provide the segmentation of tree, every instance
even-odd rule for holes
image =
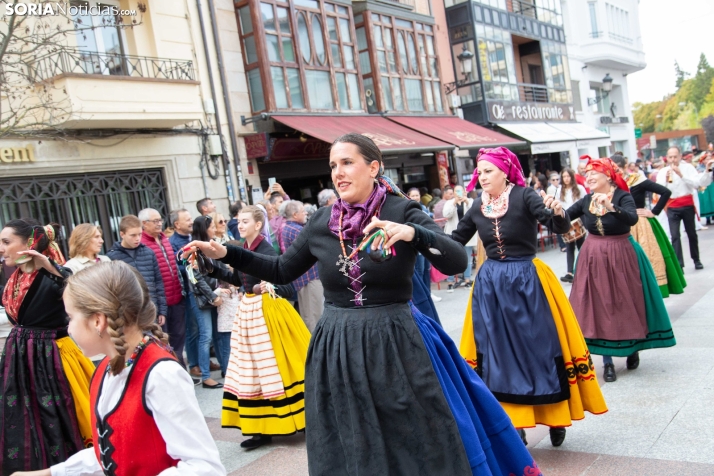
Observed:
[[[92,52],[78,51],[73,44],[76,37],[85,38],[98,28],[131,28],[142,21],[133,19],[131,24],[124,24],[121,16],[102,16],[102,25],[85,24],[89,15],[74,14],[68,3],[51,3],[38,0],[26,0],[22,3],[0,0],[0,138],[9,135],[24,135],[36,133],[41,130],[59,130],[62,124],[79,111],[73,111],[66,91],[55,86],[52,78],[57,75],[57,57],[67,57],[80,66],[93,59],[86,56]],[[145,5],[140,3],[136,6],[142,14],[146,11]]]
[[[700,122],[705,132],[707,143],[714,143],[714,115],[709,115]]]
[[[697,67],[697,71],[693,81],[692,89],[690,95],[687,100],[692,102],[698,111],[702,107],[708,94],[709,94],[714,76],[714,68],[711,68],[704,54],[701,53],[699,62]]]
[[[690,74],[682,70],[679,65],[677,61],[675,59],[675,64],[676,88],[678,89],[680,88],[682,84],[685,80],[687,76],[690,76]]]

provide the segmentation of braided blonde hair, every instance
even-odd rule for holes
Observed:
[[[88,316],[99,313],[103,314],[107,317],[108,333],[118,353],[110,362],[111,373],[117,375],[125,368],[127,345],[124,334],[125,327],[136,326],[143,332],[149,332],[164,344],[168,346],[168,337],[156,322],[156,309],[144,280],[137,270],[122,261],[111,261],[92,266],[68,278],[64,293],[70,295],[76,307],[83,315]]]

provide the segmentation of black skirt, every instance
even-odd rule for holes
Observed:
[[[422,337],[407,303],[375,307],[345,309],[326,304],[324,313],[314,332],[307,358],[305,385],[306,434],[309,470],[311,476],[380,475],[470,476],[472,472],[457,426],[433,368]]]

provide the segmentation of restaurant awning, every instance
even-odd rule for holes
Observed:
[[[292,116],[274,115],[273,119],[289,127],[326,142],[331,143],[338,137],[347,133],[356,133],[364,135],[372,139],[382,152],[401,153],[440,151],[454,149],[453,145],[420,133],[379,116],[352,116],[348,115],[330,116],[321,116],[299,115]]]
[[[609,146],[611,143],[609,134],[591,126],[581,123],[558,123],[550,122],[548,125],[572,136],[577,140],[577,148],[583,148],[592,146],[597,147],[602,147]]]
[[[530,143],[531,147],[531,153],[535,154],[544,153],[560,152],[569,150],[577,147],[576,141],[575,137],[568,134],[545,123],[497,123],[498,126],[524,139]]]
[[[494,147],[503,146],[510,147],[526,144],[522,141],[502,134],[454,116],[446,117],[404,116],[387,116],[387,119],[440,140],[454,145],[462,149],[476,149],[486,147]]]

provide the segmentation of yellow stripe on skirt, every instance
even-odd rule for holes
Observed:
[[[244,435],[289,435],[305,429],[304,398],[304,384],[305,364],[310,338],[310,334],[302,319],[292,306],[283,298],[273,299],[267,294],[262,294],[263,315],[269,332],[278,368],[286,391],[284,396],[268,399],[241,399],[229,392],[224,392],[222,416],[221,420],[222,426],[241,429]],[[238,365],[234,355],[236,351],[232,346],[229,367]],[[240,312],[235,318],[240,319]]]
[[[571,426],[573,420],[582,420],[585,416],[585,411],[595,414],[602,414],[608,410],[596,377],[589,351],[569,301],[556,277],[550,268],[536,257],[533,262],[553,315],[568,375],[570,394],[569,400],[552,404],[538,405],[522,405],[500,402],[516,428],[534,427],[537,423],[553,427]],[[476,361],[476,348],[473,329],[471,298],[468,304],[459,349],[462,356],[474,367]]]
[[[95,367],[90,359],[85,356],[70,337],[65,337],[55,340],[57,345],[64,372],[70,388],[74,402],[79,428],[85,447],[91,445],[92,441],[91,411],[90,408],[90,383]]]

